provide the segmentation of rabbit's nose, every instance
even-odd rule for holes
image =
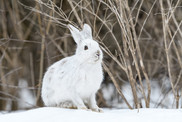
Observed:
[[[99,49],[96,53],[97,56],[100,56],[100,52]]]

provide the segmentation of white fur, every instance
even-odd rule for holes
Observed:
[[[86,24],[85,23],[82,31],[80,31],[71,25],[69,25],[69,28],[74,39],[77,44],[76,54],[70,57],[65,58],[55,63],[51,66],[50,66],[45,74],[43,79],[42,92],[42,97],[43,101],[46,106],[57,106],[62,107],[69,108],[88,109],[88,107],[93,110],[96,111],[101,111],[96,104],[95,96],[100,86],[103,79],[103,73],[101,64],[102,62],[103,55],[101,50],[99,47],[98,43],[92,39],[92,32],[90,26]],[[88,48],[87,50],[83,50],[86,45]]]

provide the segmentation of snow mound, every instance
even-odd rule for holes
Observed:
[[[43,107],[45,108],[40,108],[26,111],[6,114],[0,114],[0,122],[50,122],[163,122],[182,122],[182,109],[139,109],[139,111],[135,109],[136,110],[122,109],[112,110],[108,109],[104,109],[104,113],[99,113],[90,111],[80,110],[76,110],[59,108],[47,107]]]

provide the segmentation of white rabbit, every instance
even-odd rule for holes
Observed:
[[[100,87],[101,83],[103,79],[102,62],[103,54],[97,42],[93,40],[92,35],[92,31],[89,25],[85,24],[84,23],[83,29],[84,30],[80,31],[71,25],[68,25],[75,42],[77,43],[77,47],[75,55],[65,58],[55,63],[49,67],[43,78],[42,91],[41,95],[44,103],[47,106],[57,106],[67,108],[90,109],[94,111],[101,112],[101,109],[97,106],[95,98],[96,94],[96,93]]]

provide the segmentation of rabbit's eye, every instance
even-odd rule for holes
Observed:
[[[84,50],[88,50],[88,46],[86,44],[84,47]]]

